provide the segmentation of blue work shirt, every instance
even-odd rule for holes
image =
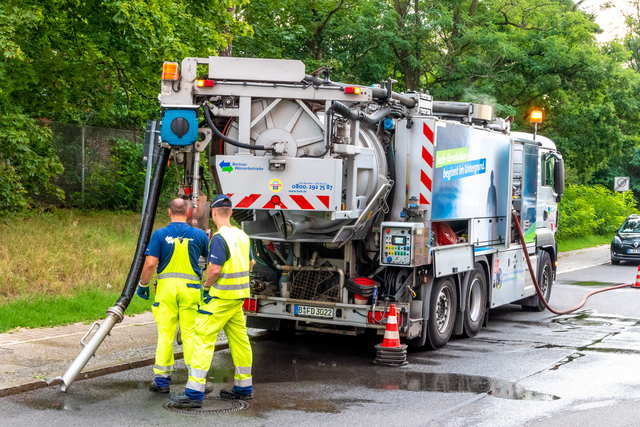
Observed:
[[[230,258],[230,251],[226,242],[224,238],[219,234],[215,234],[211,241],[209,253],[207,262],[213,264],[223,266],[226,261]],[[253,256],[252,249],[250,249],[250,260],[254,260]]]
[[[158,275],[165,269],[171,259],[174,249],[173,239],[185,237],[189,239],[189,254],[190,260],[194,273],[201,277],[202,272],[198,263],[200,256],[207,257],[209,240],[207,235],[202,229],[194,228],[183,222],[174,222],[165,227],[157,230],[153,233],[145,254],[153,256],[159,259],[157,270]]]

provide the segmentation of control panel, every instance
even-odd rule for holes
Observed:
[[[380,264],[392,266],[415,266],[427,264],[428,258],[428,246],[424,246],[425,236],[429,236],[428,229],[424,229],[424,224],[420,223],[392,222],[382,222],[381,227]]]

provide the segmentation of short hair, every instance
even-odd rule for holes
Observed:
[[[187,213],[188,206],[186,201],[182,199],[178,198],[176,198],[171,202],[170,206],[170,210],[173,215],[181,216],[185,216]]]
[[[215,209],[217,214],[223,217],[227,217],[231,216],[232,212],[232,208],[228,207],[219,207],[215,208],[212,209]]]

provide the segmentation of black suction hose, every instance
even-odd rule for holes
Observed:
[[[391,108],[387,106],[381,108],[373,114],[368,115],[361,111],[360,110],[352,109],[339,102],[334,102],[333,106],[334,112],[350,120],[355,120],[362,121],[364,125],[374,128],[382,119],[391,113]]]
[[[387,199],[387,203],[389,210],[386,214],[384,219],[388,221],[391,215],[391,209],[393,206],[395,199],[395,186],[397,175],[395,162],[394,155],[394,144],[395,136],[392,136],[387,148],[387,162],[390,180],[394,182]]]
[[[138,241],[133,261],[124,287],[121,296],[115,304],[125,310],[133,297],[138,285],[144,264],[146,258],[144,254],[149,243],[155,218],[158,202],[161,192],[162,184],[170,152],[169,148],[162,147],[158,156],[155,167],[149,190],[149,194],[143,218]]]
[[[205,118],[208,125],[212,130],[215,135],[222,140],[236,147],[241,148],[252,150],[273,151],[273,148],[264,146],[247,144],[236,141],[226,136],[220,132],[213,122],[210,110],[208,106],[204,104],[203,109]]]

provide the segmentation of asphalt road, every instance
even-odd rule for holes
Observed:
[[[215,414],[181,414],[164,409],[167,398],[150,394],[146,389],[152,369],[144,368],[75,383],[66,395],[52,387],[0,399],[0,424],[4,426],[44,425],[79,426],[130,426],[199,425],[287,426],[291,425],[416,426],[639,426],[637,406],[640,395],[640,335],[639,319],[640,290],[624,289],[594,296],[584,309],[574,315],[558,317],[547,312],[527,313],[515,306],[492,310],[488,327],[473,339],[454,339],[439,351],[410,351],[408,365],[400,368],[388,368],[372,364],[377,338],[303,334],[254,343],[254,383],[256,397],[247,408]],[[622,283],[634,280],[638,265],[603,266],[559,274],[552,295],[552,305],[563,308],[575,305],[583,294],[595,288],[583,282]],[[218,390],[233,381],[233,367],[229,351],[217,352],[210,375]],[[204,410],[232,409],[230,403],[208,398]],[[187,376],[183,365],[174,377],[174,391],[181,391]]]

